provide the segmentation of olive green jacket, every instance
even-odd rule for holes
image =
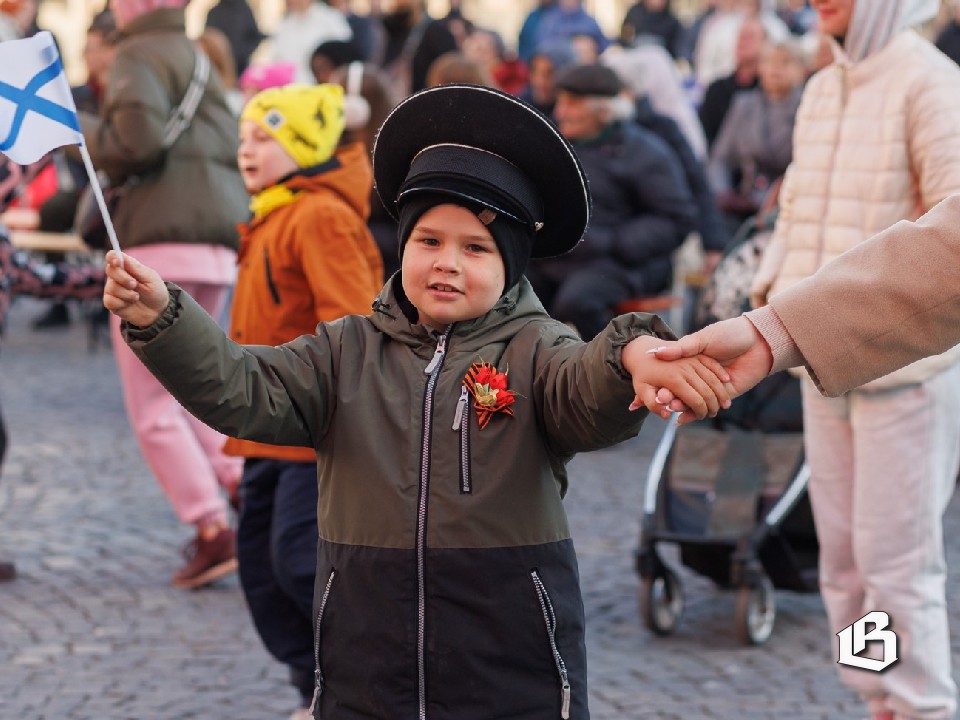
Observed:
[[[637,434],[646,413],[627,410],[634,391],[620,360],[621,347],[640,334],[670,335],[666,326],[653,315],[620,316],[588,344],[546,314],[525,278],[483,317],[454,324],[442,335],[408,320],[396,275],[375,303],[373,313],[320,324],[315,332],[278,348],[236,345],[179,289],[163,319],[147,330],[124,329],[133,350],[191,412],[226,434],[274,444],[311,445],[318,451],[319,536],[316,606],[319,718],[414,717],[470,719],[494,717],[559,718],[566,703],[572,718],[588,718],[582,606],[576,562],[562,499],[568,482],[564,464],[577,452],[606,447]],[[462,380],[478,360],[508,371],[508,388],[517,393],[512,416],[498,412],[483,430]]]

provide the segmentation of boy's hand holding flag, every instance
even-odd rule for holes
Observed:
[[[35,162],[52,150],[64,145],[73,144],[78,145],[113,248],[119,255],[120,249],[80,127],[73,98],[53,36],[48,31],[42,31],[29,38],[0,43],[0,151],[16,163],[26,165]]]

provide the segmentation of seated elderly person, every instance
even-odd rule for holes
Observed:
[[[785,40],[777,43],[767,43],[761,54],[759,68],[760,88],[737,93],[711,150],[707,172],[709,180],[723,214],[730,234],[735,233],[742,223],[760,210],[776,180],[784,174],[792,158],[792,139],[796,115],[803,89],[804,69],[800,48],[794,41]]]
[[[672,256],[695,225],[697,210],[678,158],[658,136],[632,122],[633,102],[622,93],[622,85],[615,71],[598,64],[568,66],[557,78],[557,102],[554,114],[561,133],[573,144],[581,160],[592,191],[594,206],[591,221],[582,242],[572,251],[561,257],[531,262],[526,273],[541,300],[553,316],[574,326],[586,340],[594,337],[608,322],[617,303],[635,296],[660,293],[669,287],[673,276]]]

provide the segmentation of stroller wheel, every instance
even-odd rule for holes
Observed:
[[[640,609],[641,617],[646,627],[657,635],[664,636],[672,634],[679,624],[684,608],[684,601],[680,581],[676,574],[664,566],[657,575],[642,579],[640,599]]]
[[[760,645],[765,643],[771,635],[774,627],[776,612],[776,604],[773,584],[767,576],[761,573],[739,589],[736,602],[735,624],[738,637],[744,644]]]

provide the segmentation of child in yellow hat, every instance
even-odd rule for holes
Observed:
[[[277,345],[314,332],[318,323],[331,322],[345,315],[367,313],[382,284],[382,262],[378,248],[366,227],[373,172],[363,144],[339,145],[344,124],[343,90],[339,85],[289,86],[262,91],[250,100],[241,114],[238,164],[251,200],[252,221],[240,227],[239,270],[231,317],[230,336],[240,344]],[[287,447],[231,438],[226,442],[225,453],[245,457],[241,487],[237,547],[241,585],[257,630],[270,653],[290,668],[291,683],[299,690],[302,708],[309,704],[314,684],[311,609],[316,561],[317,527],[316,455],[311,447]]]

